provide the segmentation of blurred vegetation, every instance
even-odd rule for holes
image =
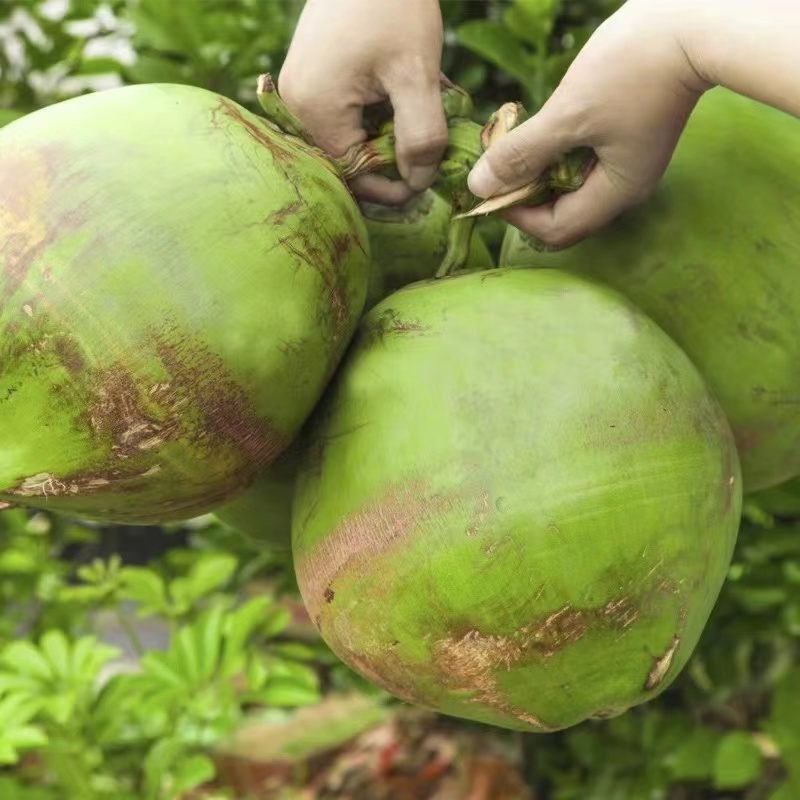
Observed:
[[[318,640],[293,625],[291,609],[297,598],[289,560],[206,519],[184,528],[141,531],[126,538],[134,547],[116,547],[118,532],[9,509],[0,513],[0,766],[0,797],[15,800],[129,798],[226,797],[223,788],[198,794],[216,772],[209,751],[257,708],[281,716],[336,689],[356,690],[387,700],[341,665]],[[527,779],[539,798],[552,800],[701,800],[707,798],[800,799],[800,486],[751,499],[729,578],[700,646],[683,675],[662,697],[615,720],[590,723],[556,735],[518,737],[525,748]],[[302,4],[289,0],[8,0],[0,5],[0,124],[73,95],[129,83],[165,81],[204,85],[255,108],[255,77],[266,70],[277,74]],[[473,94],[481,119],[502,102],[521,99],[531,110],[543,103],[595,26],[619,5],[618,0],[532,0],[469,2],[442,0],[447,27],[444,71]],[[152,649],[138,634],[142,617],[161,625],[167,649]],[[162,547],[153,557],[141,555],[156,539]],[[109,644],[109,629],[123,638]]]

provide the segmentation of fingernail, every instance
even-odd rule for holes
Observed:
[[[501,188],[502,184],[494,173],[488,160],[484,157],[479,160],[468,176],[468,185],[471,192],[475,195],[482,198],[488,198],[495,194]]]
[[[433,184],[437,168],[435,164],[431,166],[413,166],[409,168],[406,180],[407,185],[415,192],[420,192],[429,188]]]

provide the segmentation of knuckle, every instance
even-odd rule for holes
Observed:
[[[559,220],[555,217],[551,217],[550,221],[544,225],[535,234],[539,240],[547,249],[556,250],[566,247],[573,243],[576,239],[576,233],[571,226],[563,221]]]
[[[503,181],[507,183],[512,183],[529,176],[531,165],[529,153],[523,141],[518,138],[510,138],[505,141],[502,148],[489,148],[485,154],[495,174]]]
[[[445,148],[447,144],[447,129],[439,126],[425,127],[408,133],[402,141],[398,141],[398,148],[405,156],[413,158],[439,155]]]

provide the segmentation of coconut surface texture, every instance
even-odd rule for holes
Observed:
[[[205,512],[234,494],[284,450],[316,403],[350,339],[364,304],[369,276],[368,241],[357,206],[332,164],[318,151],[216,93],[184,86],[145,85],[96,93],[41,110],[9,125],[0,134],[0,471],[0,499],[105,520],[140,524],[182,518]]]
[[[740,471],[732,435],[723,414],[690,360],[650,319],[614,291],[565,273],[541,270],[494,270],[412,285],[387,298],[366,315],[339,372],[314,415],[294,497],[292,547],[305,607],[326,641],[347,664],[400,698],[453,715],[522,730],[554,731],[590,718],[613,716],[656,695],[672,682],[694,649],[728,569],[740,517]]]
[[[501,256],[501,265],[558,268],[596,278],[622,291],[661,325],[696,363],[724,408],[737,440],[746,492],[774,486],[800,473],[800,200],[800,120],[719,87],[705,94],[694,112],[660,187],[645,204],[627,212],[601,233],[561,252],[536,252],[515,229],[509,228]]]

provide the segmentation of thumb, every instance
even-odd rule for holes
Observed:
[[[448,132],[443,107],[438,72],[433,83],[420,84],[404,80],[395,86],[385,86],[393,107],[398,170],[409,188],[416,192],[424,191],[433,183],[437,168],[448,142]]]
[[[469,175],[468,183],[470,191],[475,195],[482,198],[492,197],[523,186],[534,180],[563,154],[574,146],[575,138],[557,115],[545,105],[539,113],[492,144],[478,161]]]

